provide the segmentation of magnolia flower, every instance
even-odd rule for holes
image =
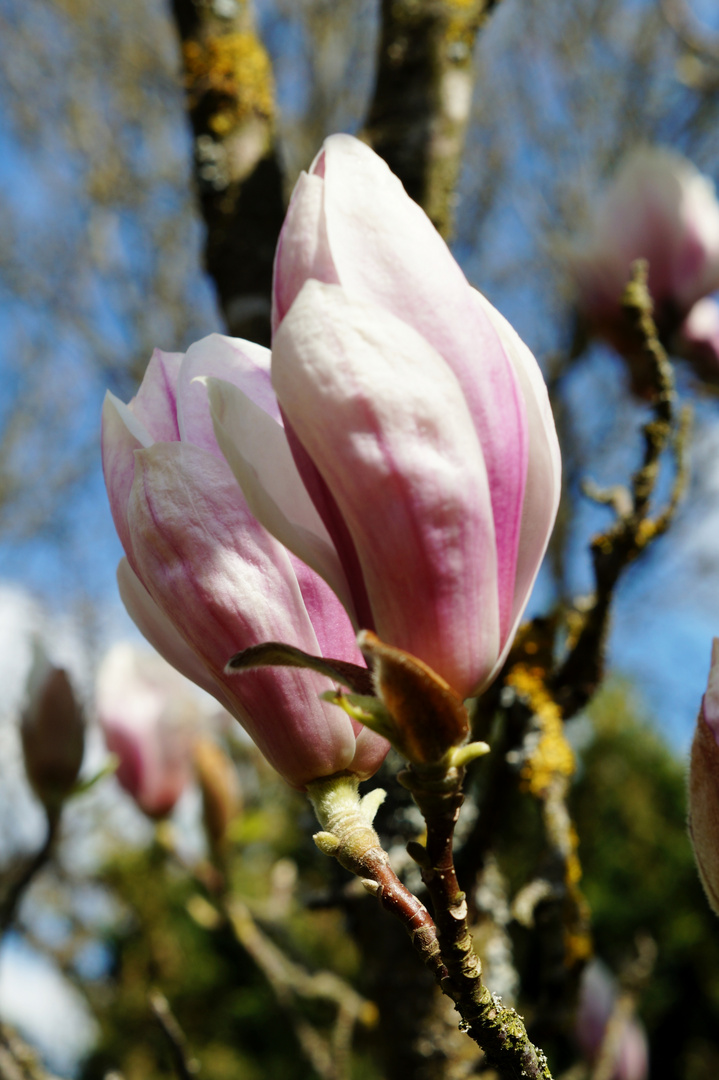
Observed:
[[[699,872],[710,906],[719,916],[719,639],[714,639],[708,684],[699,715],[692,745],[689,781],[689,830]]]
[[[217,437],[257,519],[331,585],[356,626],[423,661],[463,698],[476,693],[495,675],[510,646],[548,542],[559,499],[560,457],[546,389],[534,357],[508,323],[467,281],[435,228],[378,156],[356,139],[341,134],[328,139],[308,173],[298,180],[278,246],[274,275],[272,379],[285,421],[284,432],[266,401],[253,403],[238,385],[210,379],[208,384]],[[288,454],[288,441],[301,482]]]
[[[679,154],[658,147],[644,147],[631,152],[624,160],[602,200],[598,203],[588,240],[573,255],[571,262],[580,307],[598,331],[613,339],[622,336],[621,296],[629,278],[631,262],[644,257],[649,263],[648,287],[655,305],[655,319],[661,334],[671,337],[696,302],[719,287],[719,207],[712,182]]]
[[[33,645],[33,660],[27,682],[25,702],[22,709],[20,726],[24,760],[27,776],[37,796],[50,811],[56,809],[70,793],[76,782],[83,761],[85,725],[83,715],[66,672],[52,665],[40,643],[36,640]]]
[[[268,349],[214,335],[192,346],[186,355],[155,352],[136,398],[127,406],[108,393],[103,411],[103,466],[114,522],[126,554],[118,574],[122,599],[144,635],[172,665],[215,696],[243,725],[267,758],[290,783],[300,787],[313,779],[349,768],[364,777],[375,771],[387,751],[386,743],[318,697],[333,684],[315,673],[295,670],[259,670],[239,676],[225,675],[225,662],[238,650],[270,640],[283,641],[315,656],[331,656],[363,666],[351,623],[332,591],[315,573],[288,552],[254,518],[217,445],[209,413],[206,388],[196,377],[220,376],[243,388],[248,402],[274,417],[276,442],[285,438],[270,382]],[[302,486],[287,450],[285,468],[275,479],[291,498]],[[255,446],[259,458],[276,455],[274,444]],[[315,528],[316,511],[306,525]]]
[[[200,703],[186,680],[156,654],[140,651],[128,643],[120,643],[110,649],[99,668],[96,685],[97,713],[107,747],[119,760],[116,774],[119,782],[149,817],[163,817],[171,811],[192,778],[192,751],[202,717]]]
[[[674,350],[681,356],[686,359],[696,374],[702,381],[715,385],[719,384],[719,303],[712,298],[706,297],[697,302],[692,308],[680,329],[673,343]]]
[[[617,985],[602,963],[594,960],[585,968],[582,978],[576,1024],[576,1037],[584,1056],[593,1064],[605,1049],[605,1038],[612,1040],[613,1054],[612,1071],[606,1073],[608,1080],[647,1080],[649,1066],[648,1045],[644,1026],[634,1016],[614,1017],[617,998]],[[609,1029],[610,1022],[615,1025],[614,1030]]]

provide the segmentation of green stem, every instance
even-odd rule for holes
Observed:
[[[431,916],[425,907],[401,882],[390,866],[389,859],[372,824],[378,808],[386,794],[378,788],[361,798],[358,791],[359,781],[355,774],[343,773],[316,780],[308,784],[308,794],[323,831],[314,835],[315,842],[323,853],[335,857],[341,865],[360,878],[365,889],[378,900],[381,906],[404,924],[414,947],[433,974],[443,991],[447,992],[447,970],[440,955],[437,931]]]

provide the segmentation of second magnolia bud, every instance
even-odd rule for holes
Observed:
[[[34,657],[27,684],[27,694],[21,717],[21,736],[26,773],[35,793],[49,811],[57,810],[75,785],[83,759],[85,726],[83,715],[66,672],[52,665],[40,644],[36,642],[34,646]]]

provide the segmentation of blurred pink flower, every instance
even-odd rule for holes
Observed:
[[[52,665],[40,643],[36,641],[33,646],[33,660],[26,686],[26,698],[22,708],[20,728],[26,772],[32,788],[49,811],[57,809],[75,785],[83,761],[85,726],[83,714],[66,672]]]
[[[576,1025],[576,1036],[582,1053],[590,1063],[594,1063],[602,1049],[608,1025],[613,1013],[618,992],[616,983],[602,963],[594,960],[585,968],[582,979]],[[609,1080],[647,1080],[649,1067],[648,1044],[644,1026],[635,1017],[628,1017],[621,1022],[621,1030],[616,1033],[614,1066]]]
[[[224,674],[227,661],[238,650],[270,640],[286,642],[311,654],[364,663],[356,645],[353,627],[331,589],[310,569],[290,554],[257,522],[218,447],[209,412],[206,389],[198,376],[223,377],[243,390],[250,405],[265,418],[267,426],[253,452],[287,492],[293,518],[312,530],[324,531],[294,468],[270,382],[268,349],[215,335],[192,346],[186,355],[154,352],[138,394],[128,407],[108,393],[103,411],[103,467],[115,525],[126,553],[118,573],[122,598],[142,632],[169,662],[216,697],[240,721],[274,767],[298,788],[317,777],[349,768],[363,776],[372,775],[386,753],[386,743],[318,697],[333,684],[320,674],[292,669],[251,671],[241,676]]]
[[[645,146],[627,154],[597,206],[586,242],[576,247],[570,259],[579,307],[596,329],[622,350],[625,334],[620,302],[633,260],[642,257],[649,261],[649,289],[655,305],[655,318],[661,337],[669,341],[698,300],[719,288],[719,206],[712,181],[697,170],[693,164],[672,150]]]
[[[676,336],[673,345],[674,350],[688,362],[699,379],[713,385],[719,384],[719,303],[714,299],[707,297],[698,301],[692,308]]]
[[[218,439],[259,521],[331,584],[358,628],[375,631],[383,641],[421,658],[463,697],[476,693],[495,675],[509,648],[543,557],[556,513],[560,484],[560,456],[545,385],[534,357],[502,316],[470,285],[432,224],[379,157],[357,139],[338,134],[329,138],[308,172],[298,180],[278,245],[274,275],[272,376],[294,460],[322,524],[321,542],[289,508],[296,481],[280,490],[279,471],[256,461],[270,423],[249,406],[241,389],[213,379],[209,386]]]
[[[689,783],[689,830],[699,872],[710,906],[719,916],[719,639],[713,639],[712,657],[707,689],[703,699],[692,744]]]
[[[119,643],[107,653],[98,672],[96,688],[97,713],[108,749],[118,756],[117,778],[122,786],[149,817],[158,818],[169,814],[192,778],[193,773],[192,760],[193,744],[203,716],[199,701],[187,681],[156,654],[140,651],[128,643]]]

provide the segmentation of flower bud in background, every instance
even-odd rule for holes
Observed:
[[[278,245],[274,274],[272,376],[294,458],[328,541],[313,545],[268,471],[246,468],[257,433],[242,420],[247,411],[238,388],[217,381],[210,389],[218,439],[259,520],[331,584],[359,629],[373,631],[387,645],[407,652],[434,670],[462,698],[478,692],[497,672],[509,648],[543,556],[556,513],[560,483],[559,449],[544,382],[534,357],[501,315],[470,285],[431,222],[377,155],[357,139],[341,134],[328,139],[311,168],[298,181]]]
[[[70,793],[75,785],[83,760],[85,727],[83,715],[66,672],[51,664],[41,644],[36,640],[33,644],[33,660],[26,687],[26,698],[21,715],[21,736],[26,773],[33,789],[48,811],[55,811]]]
[[[697,301],[719,288],[719,206],[712,181],[676,152],[656,147],[644,147],[627,154],[597,205],[586,241],[575,248],[569,262],[576,289],[578,306],[596,332],[608,338],[623,353],[627,343],[621,297],[629,279],[632,261],[642,257],[648,260],[648,287],[654,303],[654,318],[663,341],[669,342]]]
[[[263,528],[254,517],[216,442],[203,379],[220,377],[241,390],[248,409],[247,432],[252,434],[258,469],[267,469],[287,498],[288,512],[304,531],[309,546],[325,549],[332,544],[300,481],[289,450],[270,381],[268,349],[215,335],[192,346],[186,355],[155,352],[136,398],[127,407],[109,394],[103,410],[103,466],[115,524],[126,553],[118,574],[123,600],[140,629],[167,660],[209,692],[240,721],[267,758],[290,783],[301,788],[311,779],[349,769],[366,778],[374,772],[386,754],[387,743],[319,698],[333,684],[326,676],[296,669],[260,669],[234,676],[225,674],[225,664],[237,651],[268,641],[280,641],[315,656],[335,657],[365,668],[350,620],[330,587]]]
[[[118,757],[117,780],[149,817],[159,818],[170,813],[193,776],[192,749],[204,715],[197,696],[187,681],[156,654],[140,651],[127,643],[120,643],[112,648],[105,657],[98,672],[96,691],[98,717],[108,749]]]
[[[713,639],[712,658],[708,684],[699,715],[692,745],[689,781],[689,830],[699,872],[710,906],[719,916],[719,639]]]
[[[194,748],[194,766],[202,797],[204,826],[210,847],[215,850],[221,847],[226,837],[229,825],[240,813],[242,804],[238,777],[233,763],[226,753],[212,740],[206,737],[200,737],[196,742]]]
[[[719,385],[719,303],[714,299],[707,297],[698,301],[693,307],[682,325],[673,342],[673,351],[685,359],[701,381],[714,386]]]
[[[585,968],[582,977],[576,1023],[576,1037],[583,1055],[593,1065],[605,1049],[605,1039],[611,1040],[613,1045],[612,1062],[612,1071],[606,1073],[608,1080],[647,1080],[649,1073],[648,1044],[646,1034],[642,1024],[633,1016],[618,1017],[614,1015],[618,994],[617,984],[601,962],[594,960]],[[619,1026],[611,1031],[610,1023]]]

